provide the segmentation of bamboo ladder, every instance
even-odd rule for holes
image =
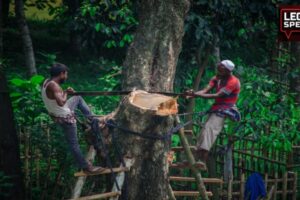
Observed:
[[[78,179],[75,186],[72,197],[70,200],[88,200],[101,199],[105,199],[110,198],[110,200],[117,200],[121,193],[122,192],[117,189],[116,183],[115,182],[111,192],[104,193],[92,195],[88,196],[80,197],[81,191],[87,177],[90,176],[96,176],[109,174],[114,173],[116,173],[116,181],[120,188],[121,189],[123,185],[125,176],[125,172],[129,170],[132,164],[130,159],[124,159],[126,168],[125,166],[124,168],[121,163],[120,167],[109,169],[111,168],[105,168],[104,170],[94,173],[86,173],[83,171],[77,172],[73,175],[78,178]],[[87,160],[94,160],[96,153],[95,149],[91,145],[88,153],[86,157]]]
[[[213,196],[213,193],[209,191],[206,191],[205,184],[217,184],[221,186],[222,188],[223,180],[216,178],[202,178],[200,171],[201,170],[207,170],[205,165],[203,165],[203,163],[196,162],[194,157],[191,151],[196,149],[196,147],[194,146],[190,146],[188,141],[186,137],[186,135],[193,135],[193,131],[191,130],[185,130],[182,127],[179,131],[179,135],[182,146],[178,147],[173,147],[171,150],[175,152],[183,151],[186,155],[188,160],[188,163],[173,163],[169,166],[170,168],[185,169],[190,169],[195,177],[169,176],[169,181],[172,182],[185,182],[196,183],[198,191],[172,191],[172,188],[170,188],[172,193],[173,193],[173,200],[177,197],[193,197],[196,199],[200,196],[204,199],[208,199]],[[180,124],[180,119],[176,116],[176,122]]]

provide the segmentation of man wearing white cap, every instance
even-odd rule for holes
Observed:
[[[235,121],[240,121],[240,116],[235,105],[237,101],[240,90],[240,83],[239,79],[231,74],[235,66],[233,62],[229,60],[224,60],[217,64],[217,74],[210,81],[208,86],[204,89],[194,93],[194,97],[210,98],[214,98],[215,102],[212,106],[210,110],[211,112],[198,138],[197,145],[196,158],[206,162],[208,157],[208,153],[222,129],[224,124],[225,118],[228,117]],[[213,89],[217,91],[214,93],[208,93]]]

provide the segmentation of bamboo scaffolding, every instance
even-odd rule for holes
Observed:
[[[37,149],[35,151],[35,157],[36,173],[36,186],[39,187],[40,187],[40,151],[41,150]]]
[[[83,171],[77,172],[73,175],[76,177],[91,176],[93,176],[105,174],[109,174],[113,172],[117,173],[120,172],[128,171],[128,168],[124,167],[119,167],[117,168],[113,168],[113,169],[111,172],[111,169],[110,168],[106,168],[103,170],[98,172],[92,173],[86,173]]]
[[[182,145],[185,149],[186,155],[191,167],[190,167],[195,177],[197,184],[197,186],[202,198],[206,200],[208,200],[208,194],[206,193],[206,189],[202,179],[202,177],[201,173],[197,170],[195,166],[194,166],[196,163],[190,148],[188,147],[190,146],[185,136],[184,129],[182,128],[179,130],[179,134]],[[179,124],[180,124],[180,120],[178,116],[176,116],[176,123]],[[176,197],[175,193],[174,194]]]
[[[283,182],[283,189],[282,196],[282,200],[286,200],[287,198],[287,183],[288,173],[286,173],[288,172],[284,173]]]
[[[293,200],[296,200],[297,198],[297,172],[295,172],[294,174],[293,172],[294,177],[293,186]]]
[[[275,178],[274,187],[274,191],[273,200],[276,200],[277,198],[277,194],[276,196],[277,192],[278,182],[277,183],[278,179],[278,174],[279,173],[275,172]]]
[[[268,161],[274,163],[281,165],[284,165],[285,167],[286,163],[271,159],[261,156],[256,155],[251,153],[245,152],[247,151],[237,150],[232,150],[235,152],[246,155],[251,156],[251,162],[253,162],[253,159],[256,158]]]
[[[171,181],[177,181],[190,182],[194,182],[197,180],[193,177],[182,177],[174,176],[170,176],[169,179]],[[219,184],[223,183],[223,180],[222,179],[214,178],[203,178],[203,182],[206,183],[214,183]]]
[[[110,192],[106,193],[100,194],[88,196],[78,198],[70,199],[68,200],[92,200],[103,199],[107,199],[107,198],[116,196],[121,195],[121,192]]]
[[[172,147],[171,150],[174,151],[184,151],[184,147],[180,146],[178,147]],[[190,146],[189,148],[192,150],[196,150],[196,146]]]
[[[191,196],[189,197],[194,196],[200,196],[200,193],[197,191],[173,191],[174,195],[177,196]],[[213,196],[212,192],[206,192],[206,194],[208,197],[212,197]]]
[[[244,200],[244,194],[245,188],[244,190],[245,186],[245,174],[243,173],[241,174],[240,189],[240,200]]]

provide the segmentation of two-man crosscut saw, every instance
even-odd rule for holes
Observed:
[[[73,95],[90,96],[112,96],[127,95],[134,91],[79,91],[77,92],[72,93],[69,95]],[[148,91],[148,93],[163,94],[161,95],[172,96],[198,96],[194,94],[182,93],[178,93],[166,92]]]

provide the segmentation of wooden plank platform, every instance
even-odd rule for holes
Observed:
[[[107,174],[111,173],[111,169],[110,168],[106,168],[102,171],[93,173],[86,173],[82,171],[78,172],[77,172],[73,175],[76,177],[87,176],[91,176],[100,175]],[[113,172],[117,173],[120,172],[128,171],[128,168],[120,167],[118,168],[113,168]]]
[[[172,147],[171,150],[174,151],[184,151],[184,148],[181,146],[177,146],[179,147]],[[191,151],[194,151],[198,148],[196,146],[190,146]]]
[[[178,162],[177,163],[173,163],[169,166],[172,168],[178,168],[180,169],[185,168],[189,168],[190,166],[191,165],[187,162],[182,162],[184,163]],[[196,168],[202,170],[207,170],[206,165],[200,162],[197,162],[195,165]]]
[[[119,192],[111,192],[100,194],[93,195],[89,196],[81,197],[74,199],[69,199],[72,200],[92,200],[101,199],[105,199],[110,197],[114,197],[122,194],[120,193],[122,192],[117,191]]]
[[[185,135],[187,135],[194,136],[193,131],[194,130],[184,130]]]
[[[186,196],[193,197],[200,196],[200,193],[197,191],[173,191],[174,195],[177,196]],[[206,192],[209,197],[212,197],[213,196],[212,192],[208,191]]]
[[[193,177],[182,177],[174,176],[170,176],[169,179],[171,181],[176,181],[191,182],[195,182],[195,178]],[[223,180],[218,178],[202,178],[204,182],[205,183],[209,183],[222,184],[223,182]]]

